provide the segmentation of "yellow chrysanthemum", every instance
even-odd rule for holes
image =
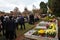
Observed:
[[[45,30],[39,30],[38,33],[42,33],[41,34],[45,33]]]
[[[50,25],[51,29],[56,29],[56,24],[55,23],[51,23]]]
[[[47,33],[51,34],[57,31],[52,29],[48,29],[44,32],[47,34]]]

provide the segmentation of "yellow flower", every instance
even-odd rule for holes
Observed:
[[[47,34],[47,33],[51,34],[57,31],[52,29],[48,29],[44,32]]]
[[[51,29],[56,29],[56,24],[55,23],[51,23],[50,26]]]
[[[38,33],[40,34],[41,32],[41,34],[45,33],[45,30],[39,30]]]
[[[45,30],[46,35],[48,33],[50,33],[50,31],[52,30],[49,29]]]

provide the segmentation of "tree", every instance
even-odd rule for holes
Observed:
[[[26,8],[25,6],[24,11],[28,11],[27,6]]]
[[[13,11],[13,14],[16,15],[20,15],[21,13],[18,7],[15,7]]]
[[[19,13],[19,8],[17,7],[15,7],[13,11],[17,13],[18,11]]]
[[[25,17],[29,15],[29,9],[28,11],[27,7],[25,7],[23,13],[23,14]]]
[[[47,13],[47,3],[41,2],[39,6],[41,7],[39,8],[43,11],[41,12],[45,14]]]
[[[60,16],[60,0],[48,0],[48,7],[52,10],[54,15],[59,16]]]

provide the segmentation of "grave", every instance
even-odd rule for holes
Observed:
[[[37,30],[42,29],[47,30],[46,25],[46,24],[50,24],[50,22],[41,21],[41,22],[36,25],[36,27],[31,30],[30,30],[26,33],[24,34],[26,38],[28,38],[38,40],[58,40],[58,21],[55,22],[56,26],[56,36],[54,37],[48,37],[47,35],[43,36],[39,35],[33,35]]]

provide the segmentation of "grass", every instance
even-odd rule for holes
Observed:
[[[17,37],[19,34],[24,35],[24,33],[25,33],[35,27],[33,26],[35,25],[31,25],[27,23],[25,25],[26,29],[22,29],[21,31],[21,29],[17,30]]]

